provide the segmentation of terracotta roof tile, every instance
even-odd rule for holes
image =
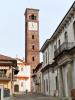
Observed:
[[[16,59],[11,57],[0,54],[0,60],[16,60]]]

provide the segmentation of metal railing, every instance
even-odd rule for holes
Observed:
[[[54,53],[54,57],[57,57],[62,51],[69,50],[75,46],[75,42],[64,42],[63,44],[59,46],[60,47],[56,49]]]
[[[11,78],[10,74],[8,77],[6,74],[0,74],[0,80],[10,80]]]
[[[0,77],[0,80],[10,80],[12,78],[8,77]]]
[[[35,85],[39,85],[41,83],[37,80],[36,79]]]

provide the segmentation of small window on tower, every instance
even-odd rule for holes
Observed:
[[[35,60],[33,56],[32,59],[33,62]]]
[[[34,35],[32,35],[32,39],[34,39]]]
[[[32,48],[34,51],[34,45],[33,43]]]
[[[29,19],[34,20],[36,20],[36,17],[33,13],[30,17],[29,15]]]
[[[31,15],[31,19],[34,20],[35,18],[35,16],[33,15]]]

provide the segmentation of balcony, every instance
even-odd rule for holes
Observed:
[[[10,81],[11,79],[11,74],[10,73],[8,74],[7,75],[6,70],[0,70],[0,80],[4,80],[7,81],[5,80]]]
[[[11,76],[1,75],[0,76],[0,80],[10,81],[11,80]]]
[[[40,82],[36,81],[35,84],[36,85],[40,85]]]
[[[61,45],[60,46],[60,47],[56,49],[54,53],[54,57],[56,57],[61,53],[64,51],[68,51],[74,47],[75,47],[75,42],[65,42]]]
[[[32,76],[33,78],[37,76],[37,73],[33,73]]]

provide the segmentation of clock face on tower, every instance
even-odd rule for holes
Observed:
[[[28,22],[28,29],[33,31],[37,31],[38,27],[37,23],[35,22]]]

